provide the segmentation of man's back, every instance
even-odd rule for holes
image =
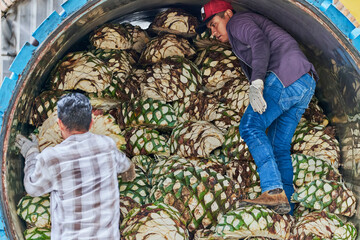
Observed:
[[[130,166],[125,155],[117,150],[114,142],[109,137],[97,135],[88,132],[81,134],[76,134],[69,137],[60,144],[52,148],[45,149],[42,153],[37,156],[38,164],[44,164],[42,168],[47,170],[46,174],[42,171],[43,179],[36,177],[35,183],[30,180],[24,184],[27,192],[34,195],[39,195],[38,181],[43,181],[44,191],[51,192],[51,218],[52,222],[51,237],[53,239],[119,239],[119,194],[117,178],[117,173],[122,172]]]

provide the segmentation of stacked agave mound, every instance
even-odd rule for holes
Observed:
[[[295,193],[292,200],[297,204],[295,218],[288,215],[281,216],[261,206],[237,208],[237,204],[244,198],[254,199],[261,194],[260,181],[255,164],[246,144],[239,134],[238,126],[249,103],[249,84],[239,65],[239,61],[232,52],[229,45],[221,43],[211,37],[208,31],[198,36],[194,31],[198,23],[195,18],[181,9],[169,9],[158,14],[147,31],[129,24],[105,24],[94,31],[89,38],[89,49],[67,54],[58,64],[52,73],[47,86],[33,101],[29,123],[37,129],[41,149],[60,143],[62,139],[56,121],[56,103],[61,96],[71,91],[80,91],[88,96],[94,109],[93,116],[95,123],[91,131],[110,136],[136,165],[136,179],[130,182],[124,182],[119,175],[119,186],[121,209],[121,231],[124,239],[337,239],[355,239],[356,229],[345,219],[354,215],[356,201],[353,194],[342,181],[338,168],[340,163],[340,151],[334,127],[328,126],[329,122],[314,97],[294,134],[292,148]],[[30,228],[24,233],[26,239],[47,239],[50,233],[48,197],[32,198],[26,196],[19,202],[18,213],[27,223]]]

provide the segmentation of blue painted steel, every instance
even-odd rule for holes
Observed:
[[[4,114],[8,107],[9,102],[18,79],[18,75],[21,75],[37,47],[31,45],[30,43],[26,43],[12,63],[9,70],[13,73],[11,78],[5,78],[0,88],[0,129],[1,129]],[[360,29],[354,27],[354,25],[333,5],[332,0],[305,0],[310,4],[317,8],[322,12],[337,26],[352,43],[355,48],[360,52]],[[49,35],[65,18],[79,9],[88,1],[86,0],[69,0],[62,4],[64,11],[61,15],[54,11],[38,28],[32,35],[39,43],[42,43]],[[6,229],[3,220],[4,218],[2,210],[0,205],[0,239],[5,240],[9,239],[5,233]]]
[[[353,31],[355,27],[351,21],[338,10],[335,6],[332,5],[328,7],[324,13],[339,29],[343,32],[346,37],[349,37],[351,32]]]
[[[64,10],[65,10],[65,14],[62,15],[62,17],[64,17],[68,16],[83,6],[87,1],[88,0],[69,0],[67,1],[61,5]]]
[[[31,58],[36,48],[36,47],[27,42],[26,42],[12,63],[9,69],[12,72],[18,75],[20,75],[23,71]]]
[[[52,31],[56,29],[58,25],[62,22],[63,18],[55,11],[46,19],[45,19],[35,31],[32,35],[39,43],[42,43],[48,36]]]
[[[6,77],[3,82],[0,89],[0,130],[1,128],[4,114],[8,106],[10,100],[17,81],[16,80],[18,79],[11,79]]]
[[[0,239],[2,240],[6,240],[9,238],[6,235],[5,226],[6,228],[4,221],[4,219],[1,215],[0,222]],[[0,212],[2,212],[2,209],[0,204]]]
[[[331,21],[349,40],[357,50],[359,53],[360,51],[360,40],[359,35],[360,29],[355,27],[352,22],[337,9],[334,5],[332,0],[306,0],[307,2],[316,7],[328,17]]]

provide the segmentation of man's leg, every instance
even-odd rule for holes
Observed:
[[[265,84],[264,97],[267,104],[267,110],[262,114],[253,111],[251,105],[249,105],[242,118],[239,128],[241,136],[247,144],[250,152],[254,159],[260,178],[260,185],[263,193],[255,200],[244,200],[240,205],[257,204],[261,204],[273,209],[281,215],[290,211],[290,206],[283,190],[283,185],[280,171],[279,170],[275,158],[272,145],[266,133],[266,129],[270,126],[273,121],[284,113],[279,105],[281,94],[283,87],[281,83],[274,74],[270,74],[267,78]]]
[[[240,134],[247,144],[257,166],[260,177],[260,183],[262,190],[262,195],[255,201],[252,203],[263,202],[268,202],[275,201],[270,204],[275,204],[274,209],[276,209],[276,201],[281,202],[279,212],[285,213],[287,207],[283,206],[284,198],[288,206],[288,201],[283,191],[281,192],[284,196],[280,196],[280,192],[275,192],[274,196],[267,191],[279,188],[283,190],[283,185],[281,171],[280,173],[274,152],[273,146],[265,132],[268,127],[278,118],[292,107],[302,101],[307,91],[312,91],[311,97],[313,93],[313,89],[309,89],[309,85],[313,83],[308,84],[309,78],[305,84],[301,82],[293,85],[287,88],[284,87],[274,74],[270,74],[267,78],[265,84],[264,97],[268,107],[266,111],[261,115],[253,111],[250,105],[242,118],[239,129],[240,129]],[[290,158],[290,152],[288,154]],[[292,183],[292,177],[290,177]]]
[[[266,79],[265,84],[264,97],[267,104],[267,109],[263,114],[255,113],[250,104],[242,117],[239,128],[240,134],[248,146],[250,152],[255,161],[260,178],[261,186],[263,192],[277,188],[282,188],[281,176],[273,153],[273,147],[266,134],[266,130],[271,124],[275,120],[283,113],[278,103],[280,99],[283,87],[281,83],[274,74],[269,74]]]
[[[301,78],[298,81],[294,86],[291,86],[283,91],[281,102],[281,106],[286,111],[275,120],[270,126],[268,130],[268,137],[272,145],[275,158],[280,172],[284,190],[290,202],[291,197],[294,192],[293,181],[293,170],[291,156],[290,154],[292,138],[298,124],[314,93],[315,87],[315,81],[309,78],[310,77],[306,75]],[[293,87],[302,89],[303,87],[295,86],[299,85],[305,86],[308,90],[304,93],[302,98],[294,105],[290,107],[292,103],[288,104],[293,100],[288,100],[293,97],[294,92]],[[295,205],[291,203],[291,210],[290,214],[292,214]],[[290,108],[286,110],[289,106]]]
[[[281,175],[281,180],[283,184],[283,188],[289,201],[291,208],[290,214],[292,214],[294,209],[294,204],[290,202],[291,197],[294,192],[293,181],[293,171],[292,162],[290,154],[291,144],[292,137],[295,131],[298,121],[293,118],[292,109],[282,115],[277,119],[273,123],[269,128],[268,135],[270,142],[272,143],[274,155],[278,166],[278,169]]]

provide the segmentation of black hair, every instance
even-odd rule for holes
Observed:
[[[58,111],[58,117],[69,131],[87,131],[89,130],[92,117],[92,107],[88,98],[84,95],[80,93],[70,93],[60,98],[61,99],[57,103]]]

